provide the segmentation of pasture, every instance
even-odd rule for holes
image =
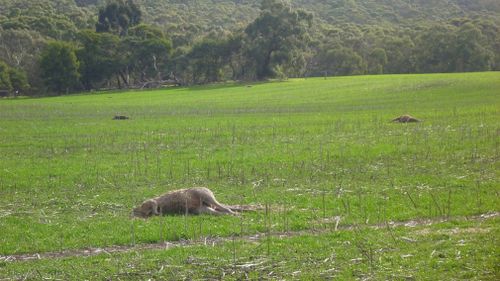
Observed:
[[[499,226],[500,72],[480,73],[370,76],[298,79],[276,82],[249,84],[230,84],[148,91],[109,92],[45,98],[0,99],[0,279],[110,279],[114,280],[157,279],[347,279],[406,280],[439,279],[496,280],[499,276]],[[192,186],[206,186],[213,190],[218,200],[224,204],[262,206],[262,210],[244,213],[240,216],[169,216],[137,221],[129,218],[132,208],[144,200],[167,191]],[[81,254],[16,261],[12,256],[62,252],[66,251]],[[389,122],[393,118],[406,113],[422,119],[422,123],[402,124]],[[104,249],[97,255],[85,258],[81,249]],[[144,247],[177,243],[170,249]],[[129,120],[112,120],[115,115],[129,116]],[[128,247],[126,251],[112,252],[117,247]]]

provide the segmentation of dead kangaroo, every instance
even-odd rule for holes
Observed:
[[[409,115],[402,115],[392,120],[392,122],[408,123],[409,122],[419,122],[421,121]]]
[[[212,191],[204,187],[193,187],[195,188],[183,189],[169,192],[160,196],[144,201],[140,206],[133,209],[132,216],[136,217],[147,218],[154,215],[177,214],[209,214],[213,215],[232,214],[237,214],[229,208],[220,204],[216,199]]]

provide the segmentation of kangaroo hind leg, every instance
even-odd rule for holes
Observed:
[[[236,213],[234,212],[229,208],[219,203],[215,198],[215,197],[211,191],[207,189],[206,192],[201,193],[200,200],[202,201],[202,205],[205,205],[210,207],[220,212],[231,214],[235,215]]]
[[[201,214],[218,215],[223,215],[224,213],[214,209],[208,206],[203,205],[194,211],[195,214]]]

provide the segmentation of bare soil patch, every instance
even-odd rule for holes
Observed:
[[[175,247],[184,247],[198,245],[214,246],[220,243],[231,241],[234,237],[205,237],[195,240],[190,240],[168,241],[157,243],[129,245],[116,245],[99,248],[90,247],[81,249],[71,249],[59,251],[38,253],[16,254],[12,255],[0,256],[0,261],[8,262],[23,261],[42,259],[51,259],[71,257],[82,257],[103,254],[111,255],[115,253],[122,253],[134,251],[153,250],[163,250]],[[429,219],[420,219],[404,221],[389,221],[385,223],[357,225],[345,225],[341,224],[341,217],[336,217],[329,220],[325,219],[325,223],[331,222],[333,227],[327,228],[296,231],[265,233],[259,233],[252,235],[241,236],[237,237],[238,240],[255,241],[261,240],[268,235],[285,238],[307,234],[319,234],[337,231],[351,231],[360,228],[380,229],[384,228],[405,227],[411,228],[419,226],[428,226],[441,223],[452,220],[480,221],[500,216],[500,212],[492,212],[473,216],[440,217]],[[488,229],[466,228],[467,229],[447,230],[451,233],[455,231],[478,232],[490,231]],[[425,234],[425,232],[430,230],[423,229],[421,234]],[[255,206],[255,210],[262,206]]]

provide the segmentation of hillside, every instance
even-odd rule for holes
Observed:
[[[255,1],[203,0],[174,0],[164,1],[142,0],[78,0],[35,1],[0,0],[0,77],[11,76],[9,82],[7,78],[0,78],[0,89],[11,93],[33,94],[58,93],[105,88],[140,87],[154,80],[175,80],[182,84],[201,84],[233,80],[256,80],[292,77],[406,73],[461,72],[500,70],[500,2],[493,0],[466,1],[462,0],[403,0],[365,1],[343,0],[326,1],[320,0],[282,2],[278,0]],[[49,73],[40,65],[42,52],[53,39],[69,44],[59,46],[74,53],[74,84],[56,90],[47,85]],[[105,30],[111,37],[94,33],[99,16],[109,5],[105,3],[132,5],[137,9],[138,21],[121,31]],[[111,65],[108,70],[98,74],[91,66]],[[272,25],[265,23],[266,12],[274,17]],[[137,25],[133,34],[127,34],[127,29]],[[128,19],[114,14],[110,19]],[[280,25],[288,27],[286,31],[278,29]],[[295,16],[282,16],[279,11]],[[277,11],[272,5],[281,6]],[[263,38],[268,42],[259,42]]]
[[[388,0],[382,1],[366,0],[362,1],[346,0],[334,0],[330,1],[318,0],[298,0],[289,4],[294,8],[299,8],[313,13],[316,19],[322,22],[330,24],[342,24],[346,23],[361,24],[371,24],[408,25],[417,22],[441,22],[456,18],[466,17],[471,18],[480,17],[500,21],[500,2],[493,0],[480,0],[476,1],[460,0],[437,0],[433,1],[423,0]],[[144,13],[145,22],[157,24],[167,29],[171,26],[184,25],[188,26],[193,25],[203,29],[218,27],[226,29],[233,29],[243,27],[257,17],[261,1],[257,0],[182,0],[164,0],[160,1],[148,0],[135,0]],[[96,20],[95,11],[109,1],[105,0],[56,0],[52,1],[46,0],[37,1],[33,0],[0,0],[0,19],[4,17],[10,18],[16,10],[22,14],[35,14],[46,13],[53,16],[66,17],[78,27],[91,27]]]
[[[493,0],[466,1],[462,0],[438,0],[434,1],[422,0],[387,0],[381,1],[367,0],[363,1],[345,0],[335,0],[329,1],[315,0],[292,1],[291,6],[295,8],[300,8],[313,13],[320,22],[331,24],[342,24],[346,23],[361,24],[392,25],[408,25],[417,22],[441,22],[456,18],[467,17],[471,18],[480,17],[500,21],[500,2]],[[207,31],[216,28],[231,29],[242,28],[258,16],[261,1],[257,0],[168,0],[157,1],[147,0],[136,0],[142,11],[146,22],[162,26],[166,31],[173,26],[196,26],[196,29]],[[22,14],[28,14],[46,12],[52,16],[66,17],[78,27],[92,27],[96,20],[95,13],[98,7],[104,6],[107,0],[58,0],[52,1],[44,0],[40,1],[28,0],[0,0],[0,14],[9,19],[12,15],[12,11],[17,9]]]
[[[291,7],[304,9],[312,13],[321,21],[331,24],[351,23],[360,24],[400,24],[405,25],[412,22],[431,21],[442,21],[462,17],[487,17],[498,20],[500,12],[500,2],[493,0],[466,1],[462,0],[437,0],[433,1],[425,0],[386,0],[382,1],[368,0],[361,1],[347,0],[300,0],[291,2]],[[142,7],[148,22],[161,25],[182,23],[187,24],[196,24],[207,27],[237,28],[247,24],[257,16],[261,0],[200,0],[188,0],[184,1],[172,0],[157,1],[145,0],[137,0],[136,2]],[[92,7],[102,5],[107,1],[102,0],[76,1],[81,7]]]

